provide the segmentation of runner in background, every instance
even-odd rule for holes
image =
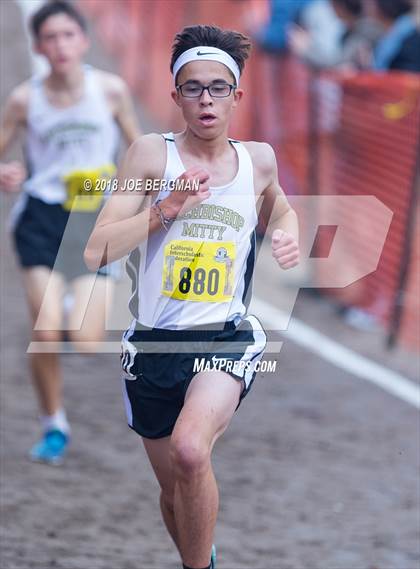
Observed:
[[[26,165],[16,161],[0,164],[0,186],[4,192],[17,192],[23,189],[12,211],[11,220],[15,247],[20,265],[32,322],[32,341],[55,342],[62,340],[63,318],[67,318],[70,340],[81,342],[79,348],[89,351],[89,342],[99,341],[104,337],[106,305],[110,298],[109,278],[115,276],[115,266],[106,266],[98,272],[98,277],[89,273],[83,261],[83,250],[104,199],[104,192],[86,192],[84,186],[86,178],[94,187],[97,179],[113,176],[121,132],[128,145],[132,143],[140,133],[132,101],[127,86],[119,77],[85,65],[83,61],[89,47],[86,23],[81,13],[67,2],[59,1],[43,5],[33,16],[30,24],[34,42],[34,50],[47,59],[51,70],[43,77],[36,76],[15,88],[7,100],[1,123],[0,156],[15,141],[20,130],[24,130]],[[31,449],[30,456],[33,460],[56,464],[61,462],[70,441],[70,429],[62,401],[62,371],[57,353],[31,353],[30,358],[31,374],[41,410],[42,438]],[[71,290],[73,301],[65,315],[63,301],[66,290]],[[84,311],[88,295],[90,299],[86,315]],[[62,240],[69,219],[69,228]],[[96,278],[96,283],[91,296],[92,285]],[[77,322],[84,323],[77,329]]]

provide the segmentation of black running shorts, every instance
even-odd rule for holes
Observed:
[[[65,239],[61,242],[69,220],[70,212],[65,210],[60,204],[48,204],[39,199],[28,196],[26,203],[16,222],[13,233],[15,247],[20,263],[23,268],[38,266],[44,266],[62,273],[69,280],[91,273],[84,263],[83,255],[86,244],[95,224],[97,213],[72,212],[72,218],[66,233]],[[98,270],[98,274],[105,276],[111,274],[116,277],[115,268],[109,265]]]
[[[266,336],[259,321],[250,314],[236,326],[232,322],[216,325],[183,330],[149,329],[137,323],[135,329],[130,328],[123,334],[121,360],[123,371],[123,393],[128,423],[131,428],[143,437],[154,439],[170,435],[183,406],[186,392],[191,381],[196,373],[216,369],[228,373],[237,380],[244,383],[241,401],[249,391],[256,375],[253,366],[262,358],[266,343]]]

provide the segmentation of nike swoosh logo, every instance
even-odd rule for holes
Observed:
[[[219,54],[216,52],[205,52],[197,51],[197,55],[199,56],[213,54]]]

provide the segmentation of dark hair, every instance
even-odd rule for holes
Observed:
[[[77,23],[84,32],[87,32],[87,23],[83,15],[71,4],[63,0],[55,0],[47,3],[34,13],[30,21],[30,26],[32,33],[37,40],[39,37],[41,28],[45,21],[51,16],[58,14],[65,14],[77,22]]]
[[[333,0],[333,3],[339,6],[340,6],[349,13],[356,17],[358,17],[362,15],[363,11],[362,0]]]
[[[228,53],[236,62],[241,72],[243,71],[245,61],[249,56],[251,45],[249,38],[241,33],[236,31],[222,29],[216,26],[204,25],[186,26],[181,32],[176,35],[173,43],[170,67],[171,73],[175,62],[180,55],[187,50],[200,45],[207,46],[216,47]]]
[[[411,11],[413,7],[410,0],[375,0],[378,7],[383,16],[391,20],[395,20],[404,14]]]

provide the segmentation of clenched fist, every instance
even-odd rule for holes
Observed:
[[[273,233],[272,238],[272,255],[276,260],[280,267],[285,270],[297,266],[299,262],[299,247],[294,237],[290,234],[277,228]]]
[[[174,218],[178,215],[182,215],[195,207],[205,200],[209,198],[211,194],[209,190],[209,173],[200,167],[191,167],[176,179],[185,182],[190,182],[192,187],[194,182],[199,181],[199,189],[197,190],[190,189],[182,191],[183,190],[177,190],[171,191],[170,195],[161,202],[161,206],[168,212],[169,216]]]
[[[4,163],[0,164],[0,186],[1,190],[8,192],[16,192],[20,190],[20,186],[26,177],[26,171],[22,164],[18,161],[14,161],[6,164]]]

